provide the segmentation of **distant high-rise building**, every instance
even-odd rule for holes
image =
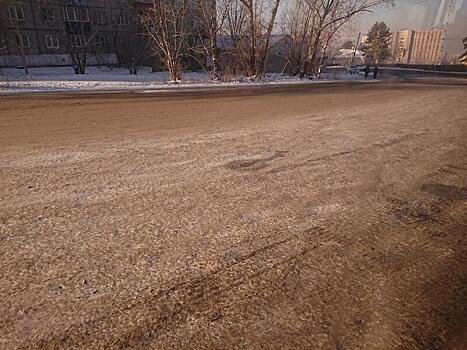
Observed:
[[[424,30],[422,31],[414,31],[412,35],[409,56],[409,63],[420,64],[442,64],[443,56],[442,48],[443,50],[444,30]]]
[[[391,59],[393,63],[408,63],[408,57],[410,49],[411,42],[412,36],[412,30],[404,30],[402,31],[392,32],[391,35],[390,51]]]
[[[420,31],[408,30],[393,32],[392,35],[390,46],[391,59],[393,63],[429,64],[438,64],[442,63],[443,57],[443,42],[445,34],[443,30],[424,30]]]

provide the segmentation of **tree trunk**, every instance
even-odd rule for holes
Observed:
[[[320,39],[321,33],[317,33],[317,35],[311,47],[311,55],[309,61],[309,62],[311,66],[311,75],[316,75],[317,73],[316,61],[318,48]]]
[[[220,73],[221,72],[219,58],[219,52],[217,46],[216,39],[216,35],[214,32],[211,36],[210,40],[210,44],[211,48],[210,47],[211,53],[211,57],[213,66],[212,71],[212,75],[213,79],[217,80],[221,80]]]
[[[248,62],[248,70],[247,74],[250,76],[254,76],[256,72],[256,45],[257,45],[255,16],[254,11],[253,4],[253,0],[249,0],[246,7],[249,15],[249,28],[250,42]]]
[[[19,42],[19,39],[17,39],[20,52],[21,59],[25,74],[29,74],[29,71],[26,58],[25,56],[24,49],[22,43]],[[16,21],[14,21],[17,38],[19,38],[20,34],[19,26],[18,25]]]
[[[178,68],[179,67],[178,63],[176,59],[170,59],[167,65],[167,67],[168,67],[171,79],[171,82],[175,83],[179,83],[178,82],[180,78]]]
[[[77,74],[85,74],[86,64],[86,55],[83,53],[75,53],[71,55],[74,65],[73,66],[76,75]]]
[[[310,36],[307,53],[303,61],[303,67],[299,77],[303,78],[306,76],[312,75],[314,73],[313,70],[314,62],[316,58],[316,54],[317,48],[319,42],[320,34],[321,35],[318,31],[313,39],[313,32]]]
[[[321,74],[324,62],[324,60],[327,48],[329,44],[330,38],[329,41],[328,39],[323,47],[323,51],[322,49],[321,56],[319,62],[317,74],[317,78],[319,79]]]
[[[238,56],[238,47],[237,40],[236,38],[232,38],[232,53],[231,62],[228,63],[232,66],[232,73],[235,78],[237,75],[237,65],[239,61]]]
[[[272,11],[270,19],[265,36],[265,40],[264,44],[257,61],[256,64],[257,65],[255,74],[257,78],[263,78],[265,71],[265,63],[269,49],[269,45],[270,39],[278,9],[281,0],[276,0],[274,7]]]

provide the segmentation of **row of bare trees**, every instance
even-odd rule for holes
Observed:
[[[184,55],[191,58],[207,57],[206,68],[210,71],[212,79],[219,80],[224,78],[226,71],[234,75],[241,73],[254,78],[264,77],[266,60],[271,36],[274,29],[281,0],[221,0],[216,2],[211,0],[194,0],[194,3],[188,0],[175,2],[168,0],[159,0],[151,5],[149,9],[145,11],[143,20],[147,33],[154,43],[154,49],[159,51],[164,65],[170,72],[173,80],[179,76]],[[192,19],[187,22],[186,17]]]
[[[392,0],[292,0],[287,11],[285,13],[282,22],[282,31],[290,37],[288,56],[289,71],[294,75],[309,75],[318,76],[321,72],[328,48],[331,42],[339,31],[353,19],[357,15],[369,11],[376,6],[386,4],[391,4]]]
[[[179,79],[185,57],[197,57],[201,53],[208,57],[208,68],[213,79],[222,79],[228,74],[236,75],[240,73],[252,78],[263,78],[272,35],[281,32],[287,47],[287,70],[291,75],[312,76],[319,76],[329,46],[336,34],[358,14],[371,11],[374,6],[391,3],[393,0],[287,0],[249,0],[182,0],[178,1],[166,0],[157,0],[144,13],[143,21],[146,33],[152,39],[154,51],[159,54],[163,63],[170,73],[173,81]],[[281,11],[284,15],[278,16]]]
[[[281,34],[286,50],[287,70],[291,75],[310,76],[319,76],[329,46],[336,34],[358,14],[370,11],[375,6],[392,2],[392,0],[179,0],[154,0],[137,9],[133,8],[136,19],[135,30],[123,48],[119,48],[117,55],[126,61],[131,73],[136,73],[137,68],[143,59],[153,58],[159,60],[169,72],[172,81],[178,81],[183,70],[189,62],[196,61],[211,74],[211,79],[222,80],[228,76],[241,74],[254,79],[260,79],[264,76],[273,34]],[[86,23],[64,23],[63,35],[73,61],[76,73],[84,73],[86,62],[86,56],[97,33],[89,30]],[[73,41],[80,37],[85,38],[80,45],[73,45]],[[21,0],[0,0],[4,4],[21,2]],[[117,45],[119,32],[115,23],[115,45]],[[141,44],[143,37],[146,37],[146,44]]]

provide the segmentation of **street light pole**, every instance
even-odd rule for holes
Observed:
[[[355,58],[356,53],[358,45],[360,40],[361,32],[359,32],[357,39],[355,43],[354,48],[352,55],[351,61],[351,65],[353,65]]]

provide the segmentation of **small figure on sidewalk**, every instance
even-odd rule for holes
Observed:
[[[379,70],[378,66],[375,66],[373,72],[373,78],[376,79],[377,79],[377,77]]]
[[[364,70],[365,75],[365,79],[367,79],[369,75],[370,69],[369,65],[368,65],[364,68],[363,72]]]

